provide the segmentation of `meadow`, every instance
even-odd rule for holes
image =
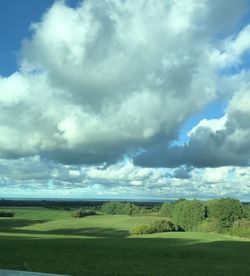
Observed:
[[[11,269],[64,274],[71,275],[192,275],[250,275],[250,264],[249,260],[250,240],[212,233],[188,232],[173,232],[152,234],[130,237],[129,230],[137,224],[160,219],[159,217],[153,216],[99,215],[80,218],[72,218],[72,211],[54,210],[50,209],[12,208],[16,216],[12,218],[0,218],[0,269]]]

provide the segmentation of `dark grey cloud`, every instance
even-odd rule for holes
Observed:
[[[182,166],[174,170],[173,176],[171,177],[182,179],[190,179],[191,177],[191,176],[190,172],[192,171],[192,167],[184,166]]]
[[[226,114],[223,118],[202,121],[189,132],[189,141],[182,145],[168,146],[163,139],[157,146],[146,148],[138,154],[134,160],[135,165],[150,167],[171,167],[173,168],[182,165],[194,166],[199,168],[206,167],[239,166],[249,166],[250,164],[250,106],[250,91],[248,83],[242,83],[243,88],[235,92],[226,110]]]
[[[134,160],[135,165],[149,167],[165,167],[174,168],[183,165],[193,166],[198,168],[207,167],[236,166],[249,166],[249,157],[250,159],[249,146],[247,149],[247,145],[243,145],[246,151],[242,152],[242,146],[234,143],[226,143],[226,141],[221,140],[225,133],[220,133],[214,134],[208,133],[208,136],[202,137],[202,140],[193,140],[182,146],[167,147],[165,144],[165,151],[163,147],[153,148],[144,151],[144,152],[137,155]]]

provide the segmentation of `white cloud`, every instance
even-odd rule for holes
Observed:
[[[209,57],[207,53],[207,43],[210,38],[200,36],[202,30],[198,27],[203,14],[208,12],[210,8],[205,2],[200,4],[195,1],[156,1],[151,2],[139,1],[103,1],[99,2],[85,1],[75,9],[68,7],[62,2],[56,2],[43,16],[41,21],[32,25],[33,37],[23,42],[20,71],[0,82],[0,91],[6,90],[6,82],[8,86],[8,96],[3,96],[3,101],[8,102],[7,111],[1,104],[1,112],[9,124],[2,122],[3,138],[0,142],[0,152],[2,157],[22,156],[38,154],[64,162],[74,162],[68,152],[74,152],[76,162],[88,163],[115,162],[125,154],[133,152],[159,135],[164,136],[167,142],[176,137],[182,122],[190,115],[199,110],[208,102],[215,97],[215,75],[209,64]],[[19,121],[18,126],[11,120],[18,115]]]
[[[226,38],[222,44],[223,45],[216,48],[212,49],[210,59],[211,63],[214,64],[217,69],[224,69],[228,67],[236,67],[240,66],[243,62],[242,57],[245,53],[249,52],[250,48],[250,25],[245,25],[242,30],[234,36],[228,37]]]
[[[143,168],[135,166],[129,161],[125,163],[119,163],[106,168],[93,166],[68,166],[50,162],[50,163],[37,157],[21,159],[15,161],[11,160],[0,160],[0,171],[1,175],[0,180],[2,196],[17,195],[20,191],[20,195],[25,196],[31,195],[36,196],[80,197],[84,198],[89,197],[104,197],[109,198],[114,196],[122,198],[163,198],[163,199],[184,197],[191,198],[205,198],[221,196],[235,196],[244,199],[249,199],[250,193],[250,169],[237,167],[206,168],[202,169],[190,168],[188,178],[185,177],[179,172],[185,168],[172,169],[162,168]]]
[[[4,78],[0,76],[0,85],[1,89],[0,98],[0,103],[3,107],[7,108],[6,107],[20,103],[21,100],[24,101],[26,100],[29,93],[29,84],[27,80],[19,73],[15,72],[17,73],[15,73],[9,77]]]
[[[228,51],[235,53],[235,55],[240,56],[250,49],[250,25],[248,25],[244,27],[234,40],[233,39],[230,45],[230,43],[227,45]]]
[[[217,131],[224,130],[226,126],[225,127],[227,120],[227,115],[224,115],[224,116],[218,119],[209,119],[211,120],[204,119],[202,120],[194,127],[188,132],[188,136],[191,137],[193,134],[194,136],[196,132],[199,127],[202,128],[206,128],[210,129],[210,131],[214,133]]]
[[[227,181],[227,177],[229,172],[230,172],[230,168],[229,170],[228,167],[222,167],[220,168],[206,168],[203,173],[202,176],[203,181],[206,181],[210,183],[222,183]]]
[[[232,98],[230,101],[226,110],[225,109],[226,115],[218,119],[208,120],[203,120],[190,131],[190,143],[195,142],[199,148],[199,144],[207,144],[205,152],[209,151],[213,152],[211,158],[213,161],[213,156],[221,156],[221,165],[232,164],[230,165],[240,164],[245,166],[249,165],[250,155],[250,144],[249,140],[250,132],[250,82],[242,82],[234,93]]]
[[[69,170],[68,172],[69,176],[74,177],[79,177],[81,174],[82,173],[78,170]]]

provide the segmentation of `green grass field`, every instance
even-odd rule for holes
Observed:
[[[78,219],[70,217],[72,212],[46,209],[12,209],[16,214],[14,218],[0,218],[0,269],[13,269],[66,274],[71,275],[193,275],[250,275],[250,264],[249,260],[250,240],[235,238],[219,234],[188,232],[177,232],[145,235],[134,237],[129,237],[129,229],[139,223],[146,223],[160,218],[154,217],[146,217],[114,216],[99,215]]]

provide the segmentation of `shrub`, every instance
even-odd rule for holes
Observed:
[[[139,224],[135,226],[130,230],[130,235],[134,236],[135,235],[139,235],[151,233],[148,225],[140,224]]]
[[[170,221],[165,219],[161,220],[157,220],[153,222],[149,225],[149,229],[150,229],[152,233],[164,232],[175,231],[179,231],[180,229],[181,228],[175,225]]]
[[[218,233],[223,232],[223,228],[222,230],[219,220],[216,218],[206,218],[205,220],[201,221],[199,225],[197,227],[197,231],[206,232],[216,232]]]
[[[131,229],[130,234],[132,235],[136,235],[147,234],[164,232],[175,231],[179,231],[183,230],[179,227],[175,225],[170,221],[165,219],[161,220],[158,220],[154,221],[147,225],[141,224],[135,226]]]
[[[171,218],[174,223],[178,225],[185,230],[191,230],[195,228],[204,218],[205,220],[206,210],[205,206],[203,202],[198,200],[180,200],[174,204]]]
[[[14,217],[15,213],[11,211],[7,211],[1,210],[0,213],[0,217]]]
[[[222,199],[215,199],[207,201],[206,205],[207,207],[207,216],[210,218],[215,218],[219,220],[220,224],[221,227],[226,228],[230,228],[233,224],[233,222],[243,218],[243,209],[242,205],[239,200],[235,199],[228,198],[224,198]]]
[[[250,221],[246,219],[240,219],[242,220],[235,221],[233,224],[232,228],[230,230],[230,234],[233,235],[237,236],[242,237],[250,238]]]
[[[96,212],[91,210],[75,210],[73,214],[73,217],[78,218],[89,216],[97,215],[96,214]]]
[[[164,203],[163,203],[159,210],[159,213],[157,213],[161,216],[167,217],[171,217],[173,208],[173,204],[171,203],[166,202]]]

